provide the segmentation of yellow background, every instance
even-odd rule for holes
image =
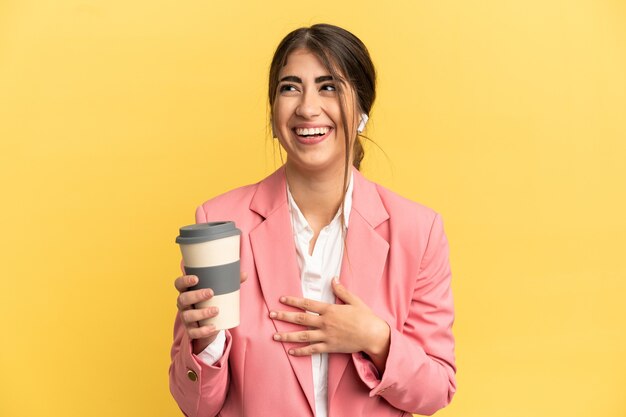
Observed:
[[[332,22],[355,32],[368,46],[379,71],[379,93],[367,133],[385,152],[369,144],[363,170],[367,176],[442,213],[450,240],[457,319],[458,392],[452,404],[437,415],[471,417],[626,416],[625,248],[626,219],[626,5],[623,0],[339,1],[293,2],[148,1],[8,0],[0,1],[0,176],[2,183],[0,313],[0,416],[175,416],[180,414],[168,391],[167,378],[179,253],[174,241],[179,226],[193,222],[195,206],[220,192],[261,179],[281,163],[267,132],[266,81],[269,62],[277,42],[291,29],[318,22]]]

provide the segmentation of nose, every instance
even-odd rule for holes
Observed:
[[[299,102],[295,112],[298,116],[309,119],[321,115],[321,107],[320,98],[315,89],[310,89],[302,94],[300,102]]]

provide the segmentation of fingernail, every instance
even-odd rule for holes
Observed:
[[[210,289],[205,290],[205,294],[204,292],[205,297],[211,297],[213,295],[213,291]]]
[[[272,311],[271,313],[270,311],[270,316],[271,318],[275,318],[277,317],[277,313]]]
[[[336,277],[334,278],[333,279],[334,283],[336,284],[340,284],[339,279],[340,278]]]
[[[294,351],[295,350],[291,349],[287,352],[291,355],[294,355]]]
[[[280,302],[284,303],[286,301],[286,297],[283,296],[279,298]]]
[[[273,339],[278,341],[278,340],[282,339],[281,338],[279,334],[274,334],[273,337]]]
[[[211,309],[211,313],[215,314],[219,312],[219,308],[217,307],[212,307]]]

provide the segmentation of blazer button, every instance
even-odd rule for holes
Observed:
[[[187,372],[187,376],[190,380],[195,382],[198,378],[196,372],[192,370],[188,370]]]

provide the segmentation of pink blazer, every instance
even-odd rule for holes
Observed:
[[[390,350],[384,373],[380,376],[372,363],[360,353],[329,355],[328,386],[329,416],[398,416],[410,413],[431,414],[450,403],[456,389],[455,374],[454,338],[451,331],[454,317],[447,241],[440,216],[430,209],[405,199],[370,181],[354,170],[353,201],[340,277],[343,284],[367,303],[377,315],[387,321],[391,329]],[[293,357],[286,352],[295,344],[272,341],[273,333],[300,330],[299,326],[269,319],[269,310],[288,310],[279,300],[280,295],[301,295],[300,277],[289,214],[284,167],[261,182],[234,190],[205,202],[196,212],[196,222],[234,220],[241,231],[241,270],[248,273],[248,280],[241,286],[241,325],[227,332],[227,341],[223,357],[213,366],[206,365],[192,354],[191,346],[178,315],[175,321],[169,376],[172,395],[186,416],[314,416],[314,398],[310,357]]]

